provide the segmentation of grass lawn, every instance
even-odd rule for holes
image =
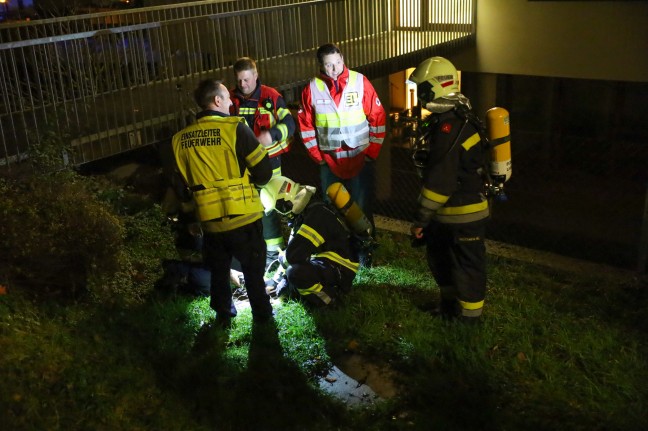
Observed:
[[[374,268],[359,272],[353,292],[329,309],[310,310],[291,300],[276,304],[276,326],[252,326],[249,310],[242,309],[231,331],[200,329],[214,318],[206,300],[156,293],[138,306],[120,307],[37,297],[9,284],[0,301],[0,430],[643,430],[648,429],[648,290],[640,278],[619,278],[559,270],[489,255],[489,290],[482,324],[476,327],[443,321],[429,315],[438,293],[424,262],[423,250],[410,248],[406,236],[381,230]],[[352,407],[319,388],[318,382],[343,356],[357,353],[368,362],[390,370],[398,388],[394,397]]]

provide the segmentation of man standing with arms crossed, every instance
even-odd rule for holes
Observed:
[[[291,139],[296,127],[295,122],[281,94],[273,88],[262,84],[259,78],[255,61],[248,57],[242,57],[236,61],[233,67],[236,80],[236,88],[229,90],[233,103],[230,114],[244,117],[259,141],[265,148],[269,155],[274,176],[281,176],[281,154],[286,153],[290,148]],[[262,217],[264,238],[267,247],[266,268],[279,257],[279,253],[285,246],[280,218],[274,211]]]
[[[267,153],[242,118],[229,116],[231,101],[229,92],[220,80],[207,79],[201,82],[194,92],[194,99],[202,110],[196,117],[195,122],[173,136],[173,150],[179,172],[192,195],[196,208],[196,214],[204,232],[203,255],[205,264],[211,271],[211,298],[210,305],[217,313],[217,324],[228,328],[237,312],[233,302],[230,281],[230,269],[233,257],[240,262],[252,311],[253,320],[258,323],[272,320],[272,309],[263,278],[266,247],[263,240],[261,219],[263,211],[257,188],[266,184],[271,179],[272,171]]]
[[[317,49],[317,57],[321,74],[313,79],[303,90],[298,117],[302,139],[311,159],[320,166],[320,177],[322,189],[325,193],[331,183],[341,182],[350,193],[352,200],[358,204],[369,220],[373,228],[374,169],[373,162],[379,155],[385,135],[386,113],[373,86],[365,76],[346,67],[340,50],[335,44],[324,44]],[[359,259],[362,267],[371,267],[371,254],[367,252],[360,252]]]

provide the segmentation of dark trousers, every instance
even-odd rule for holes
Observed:
[[[226,318],[236,316],[237,312],[232,299],[232,291],[230,283],[230,270],[233,258],[237,259],[240,264],[245,280],[245,286],[254,318],[264,319],[272,315],[272,309],[269,297],[266,292],[263,276],[265,269],[266,247],[263,237],[261,219],[253,223],[230,231],[215,233],[206,232],[204,236],[203,255],[205,264],[211,269],[211,298],[210,305],[218,315]]]
[[[211,287],[211,272],[201,263],[178,260],[170,260],[164,262],[163,266],[165,271],[164,278],[169,284],[173,284],[175,288],[179,288],[186,293],[189,293],[201,296],[209,296]]]
[[[262,218],[263,230],[263,236],[264,240],[271,241],[273,246],[278,247],[285,248],[283,237],[283,234],[281,222],[281,218],[276,211],[272,211],[272,212],[268,214],[264,214]]]
[[[267,246],[268,246],[268,252],[276,252],[280,248],[285,248],[285,243],[283,236],[282,224],[280,215],[276,211],[272,211],[268,214],[264,214],[262,218],[263,228],[263,236]],[[270,157],[270,161],[273,172],[273,177],[281,175],[281,156]]]
[[[427,242],[427,257],[428,265],[439,287],[456,291],[456,299],[467,302],[474,303],[484,300],[486,291],[486,256],[484,239],[486,219],[474,222],[462,224],[444,224],[432,221],[426,228],[425,235]]]

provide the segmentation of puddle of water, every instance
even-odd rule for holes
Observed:
[[[337,365],[330,370],[327,376],[319,380],[319,387],[325,391],[352,406],[371,404],[382,399],[387,399],[397,395],[397,388],[393,380],[393,372],[387,368],[372,364],[359,354],[351,354],[339,360]]]
[[[393,378],[395,373],[387,367],[374,365],[361,355],[356,353],[342,356],[324,378],[319,379],[318,383],[320,388],[329,394],[341,400],[350,406],[369,405],[381,400],[393,397],[399,392]],[[235,298],[235,305],[239,311],[249,307],[249,301],[245,298]],[[271,298],[274,307],[281,302],[276,298]]]

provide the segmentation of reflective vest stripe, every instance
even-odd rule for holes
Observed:
[[[364,151],[364,147],[360,147],[358,148],[352,149],[348,151],[338,151],[330,153],[330,156],[334,159],[339,160],[348,158],[352,158],[356,156]]]
[[[354,126],[357,128],[364,128],[362,124],[358,124],[366,118],[363,111],[353,111],[341,118],[336,112],[322,113],[316,113],[316,123],[322,127],[337,128],[345,126]]]
[[[364,150],[369,144],[369,128],[362,102],[364,91],[364,83],[362,75],[354,71],[349,71],[348,81],[341,95],[340,104],[336,105],[324,81],[319,78],[314,78],[311,82],[310,86],[312,103],[315,108],[315,125],[317,132],[319,149],[323,151],[335,151],[341,148],[343,144],[348,147],[354,149],[360,148]],[[307,133],[302,133],[302,138],[310,137]]]

